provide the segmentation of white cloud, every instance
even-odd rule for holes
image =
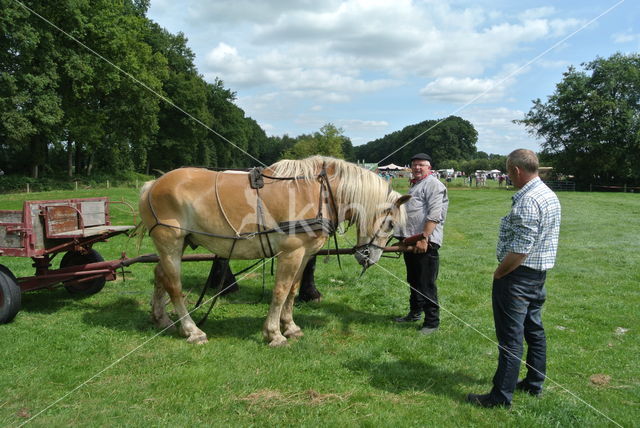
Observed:
[[[548,6],[546,7],[542,7],[529,9],[525,10],[518,15],[521,20],[525,21],[535,19],[539,19],[547,17],[552,15],[556,12],[554,7]]]
[[[336,123],[338,127],[343,128],[345,132],[364,131],[368,131],[378,132],[385,129],[390,125],[387,121],[364,120],[356,119],[348,119],[346,120],[340,120]]]
[[[432,81],[420,90],[420,94],[427,98],[430,101],[437,101],[455,103],[465,103],[474,100],[481,102],[501,96],[502,92],[497,86],[497,82],[491,79],[462,78],[450,77],[443,77]]]
[[[510,109],[505,107],[493,108],[484,108],[476,107],[464,111],[463,118],[470,121],[474,126],[478,132],[478,150],[484,151],[488,153],[507,154],[516,148],[527,148],[536,151],[540,151],[540,141],[529,135],[523,125],[513,123],[513,120],[521,120],[524,116],[526,112],[516,109]]]
[[[516,82],[516,76],[527,71],[529,67],[523,68],[515,64],[503,64],[504,70],[498,75],[492,78],[478,78],[464,77],[460,78],[451,76],[438,78],[429,83],[418,92],[429,101],[434,101],[461,104],[472,102],[476,104],[491,102],[502,99],[507,95],[508,88]]]
[[[193,2],[188,6],[189,24],[203,26],[210,26],[211,24],[232,26],[247,22],[254,23],[269,23],[277,20],[283,15],[306,11],[319,13],[326,9],[334,8],[340,2],[333,0],[318,1],[314,0],[282,0],[274,1],[252,0],[217,0],[213,1],[199,1]]]
[[[624,44],[626,43],[630,43],[638,41],[640,42],[640,33],[634,33],[629,30],[625,32],[614,33],[611,37],[614,43]]]
[[[474,118],[482,128],[481,139],[485,151],[503,153],[499,148],[509,141],[524,145],[532,140],[520,128],[503,119],[517,110],[480,109],[477,104],[499,103],[511,106],[544,96],[535,82],[559,78],[559,69],[594,58],[585,56],[584,39],[593,40],[598,26],[607,24],[605,20],[589,27],[577,37],[568,40],[526,70],[531,88],[517,87],[519,76],[508,74],[596,16],[592,6],[584,7],[577,1],[527,9],[519,4],[501,1],[475,2],[468,0],[283,0],[277,1],[249,0],[153,0],[152,7],[165,15],[171,32],[184,31],[188,35],[200,72],[210,81],[217,77],[239,94],[238,105],[274,134],[312,132],[329,121],[341,125],[355,145],[412,123],[451,114],[440,102],[463,104],[486,92],[471,108]],[[640,38],[624,25],[600,38],[618,43],[629,43]],[[386,120],[337,119],[354,116],[381,118]],[[574,49],[582,38],[580,49]],[[548,92],[548,83],[541,86]]]
[[[480,79],[487,68],[493,67],[499,60],[539,40],[567,32],[580,25],[576,19],[548,19],[554,12],[553,7],[528,10],[511,22],[504,16],[501,21],[489,23],[491,15],[479,8],[454,9],[447,4],[430,2],[426,5],[406,0],[391,2],[380,0],[349,0],[329,2],[320,7],[306,1],[296,2],[288,1],[266,12],[270,19],[254,20],[245,36],[233,42],[221,40],[207,55],[205,73],[219,75],[226,81],[240,87],[262,84],[276,84],[284,90],[323,90],[345,93],[344,99],[350,99],[352,94],[375,91],[399,84],[401,80],[411,75],[433,78],[454,76]],[[214,13],[233,19],[237,10],[247,10],[252,17],[255,10],[262,11],[266,2],[251,2],[243,0],[237,5],[232,2],[197,3],[200,17]],[[362,77],[369,74],[380,76],[372,79]]]

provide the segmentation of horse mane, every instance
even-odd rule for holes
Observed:
[[[301,160],[282,160],[277,162],[269,167],[275,177],[295,177],[296,180],[315,181],[324,163],[329,175],[329,181],[338,181],[337,187],[333,188],[334,196],[341,212],[340,219],[344,218],[347,208],[352,210],[352,222],[356,223],[359,230],[369,235],[373,233],[375,219],[382,210],[390,208],[401,195],[395,191],[391,190],[390,184],[373,172],[349,162],[335,158],[315,155]],[[398,219],[401,224],[405,223],[406,215],[402,205]]]

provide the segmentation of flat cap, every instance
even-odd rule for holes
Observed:
[[[414,155],[413,155],[411,159],[411,161],[416,160],[425,160],[430,162],[431,164],[432,160],[431,158],[428,154],[422,153],[418,153]]]

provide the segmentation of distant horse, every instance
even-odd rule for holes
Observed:
[[[379,260],[383,247],[393,232],[394,226],[402,224],[405,219],[403,204],[410,198],[392,190],[385,181],[372,172],[350,163],[329,157],[314,156],[303,160],[283,160],[263,170],[217,172],[196,168],[181,168],[168,172],[156,180],[145,183],[141,191],[139,209],[142,220],[141,232],[148,230],[159,255],[159,262],[155,268],[155,289],[152,300],[152,318],[160,329],[172,325],[165,308],[164,297],[168,293],[181,323],[180,331],[191,344],[207,342],[206,334],[196,326],[185,307],[180,276],[182,254],[187,245],[204,247],[221,257],[235,259],[277,258],[276,278],[269,310],[263,329],[263,336],[271,347],[287,344],[287,338],[302,337],[302,330],[294,323],[292,313],[294,300],[306,262],[321,248],[340,222],[347,221],[356,225],[357,233],[356,259],[365,269]]]

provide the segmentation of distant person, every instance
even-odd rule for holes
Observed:
[[[546,298],[545,280],[547,271],[554,266],[557,250],[561,216],[561,209],[557,196],[538,177],[538,159],[534,152],[524,149],[518,149],[509,154],[506,161],[507,172],[518,191],[513,195],[511,212],[501,220],[496,253],[499,263],[493,275],[492,299],[494,323],[499,346],[498,366],[493,379],[493,387],[488,394],[468,394],[467,401],[481,407],[510,407],[515,389],[537,396],[541,394],[546,371],[546,338],[541,318],[541,310]],[[523,380],[518,381],[519,372],[523,350],[523,337],[528,346],[526,359],[527,373]]]
[[[438,251],[443,241],[443,232],[448,206],[448,199],[446,186],[431,173],[431,157],[424,153],[418,153],[411,158],[412,179],[409,193],[412,197],[406,204],[407,222],[405,227],[403,243],[407,245],[415,245],[414,253],[403,252],[407,275],[407,280],[410,286],[409,312],[404,316],[398,317],[394,320],[400,323],[420,321],[423,311],[425,316],[420,333],[426,335],[433,333],[438,329],[440,323],[436,281],[439,269],[439,255]]]

